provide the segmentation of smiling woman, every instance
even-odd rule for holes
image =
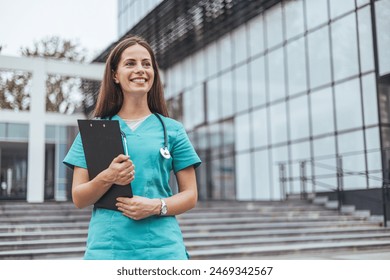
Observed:
[[[181,231],[175,216],[193,208],[197,201],[197,186],[195,169],[201,162],[186,134],[183,125],[168,117],[159,71],[154,54],[148,43],[138,37],[131,37],[123,40],[112,50],[106,62],[106,67],[95,111],[95,117],[112,119],[118,121],[125,136],[130,157],[123,155],[118,155],[107,168],[90,181],[80,136],[77,137],[63,162],[74,169],[72,190],[73,200],[77,207],[82,208],[95,203],[113,184],[122,185],[131,184],[134,197],[117,197],[117,211],[95,207],[90,223],[85,259],[187,259],[188,255],[185,248]],[[175,173],[178,184],[179,192],[174,196],[169,184],[171,170]],[[162,146],[166,148],[171,156],[167,157],[159,153]]]

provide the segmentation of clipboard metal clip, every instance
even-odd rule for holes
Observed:
[[[126,157],[127,156],[129,155],[128,151],[127,140],[125,133],[121,130],[121,132],[120,130],[123,141],[124,149]]]

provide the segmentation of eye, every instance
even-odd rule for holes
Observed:
[[[136,65],[135,61],[128,61],[124,64],[127,66],[135,66]]]
[[[143,67],[148,68],[152,67],[152,65],[150,61],[144,61],[143,63]]]

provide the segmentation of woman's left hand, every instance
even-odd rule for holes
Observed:
[[[158,199],[150,199],[145,197],[137,196],[133,196],[132,198],[124,197],[118,197],[116,205],[119,211],[120,211],[126,216],[132,219],[136,220],[140,220],[159,213],[161,206],[161,201]]]

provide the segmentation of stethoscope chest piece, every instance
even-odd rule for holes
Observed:
[[[171,155],[167,147],[162,147],[161,149],[160,147],[160,152],[162,156],[166,159],[170,159],[171,157]]]

